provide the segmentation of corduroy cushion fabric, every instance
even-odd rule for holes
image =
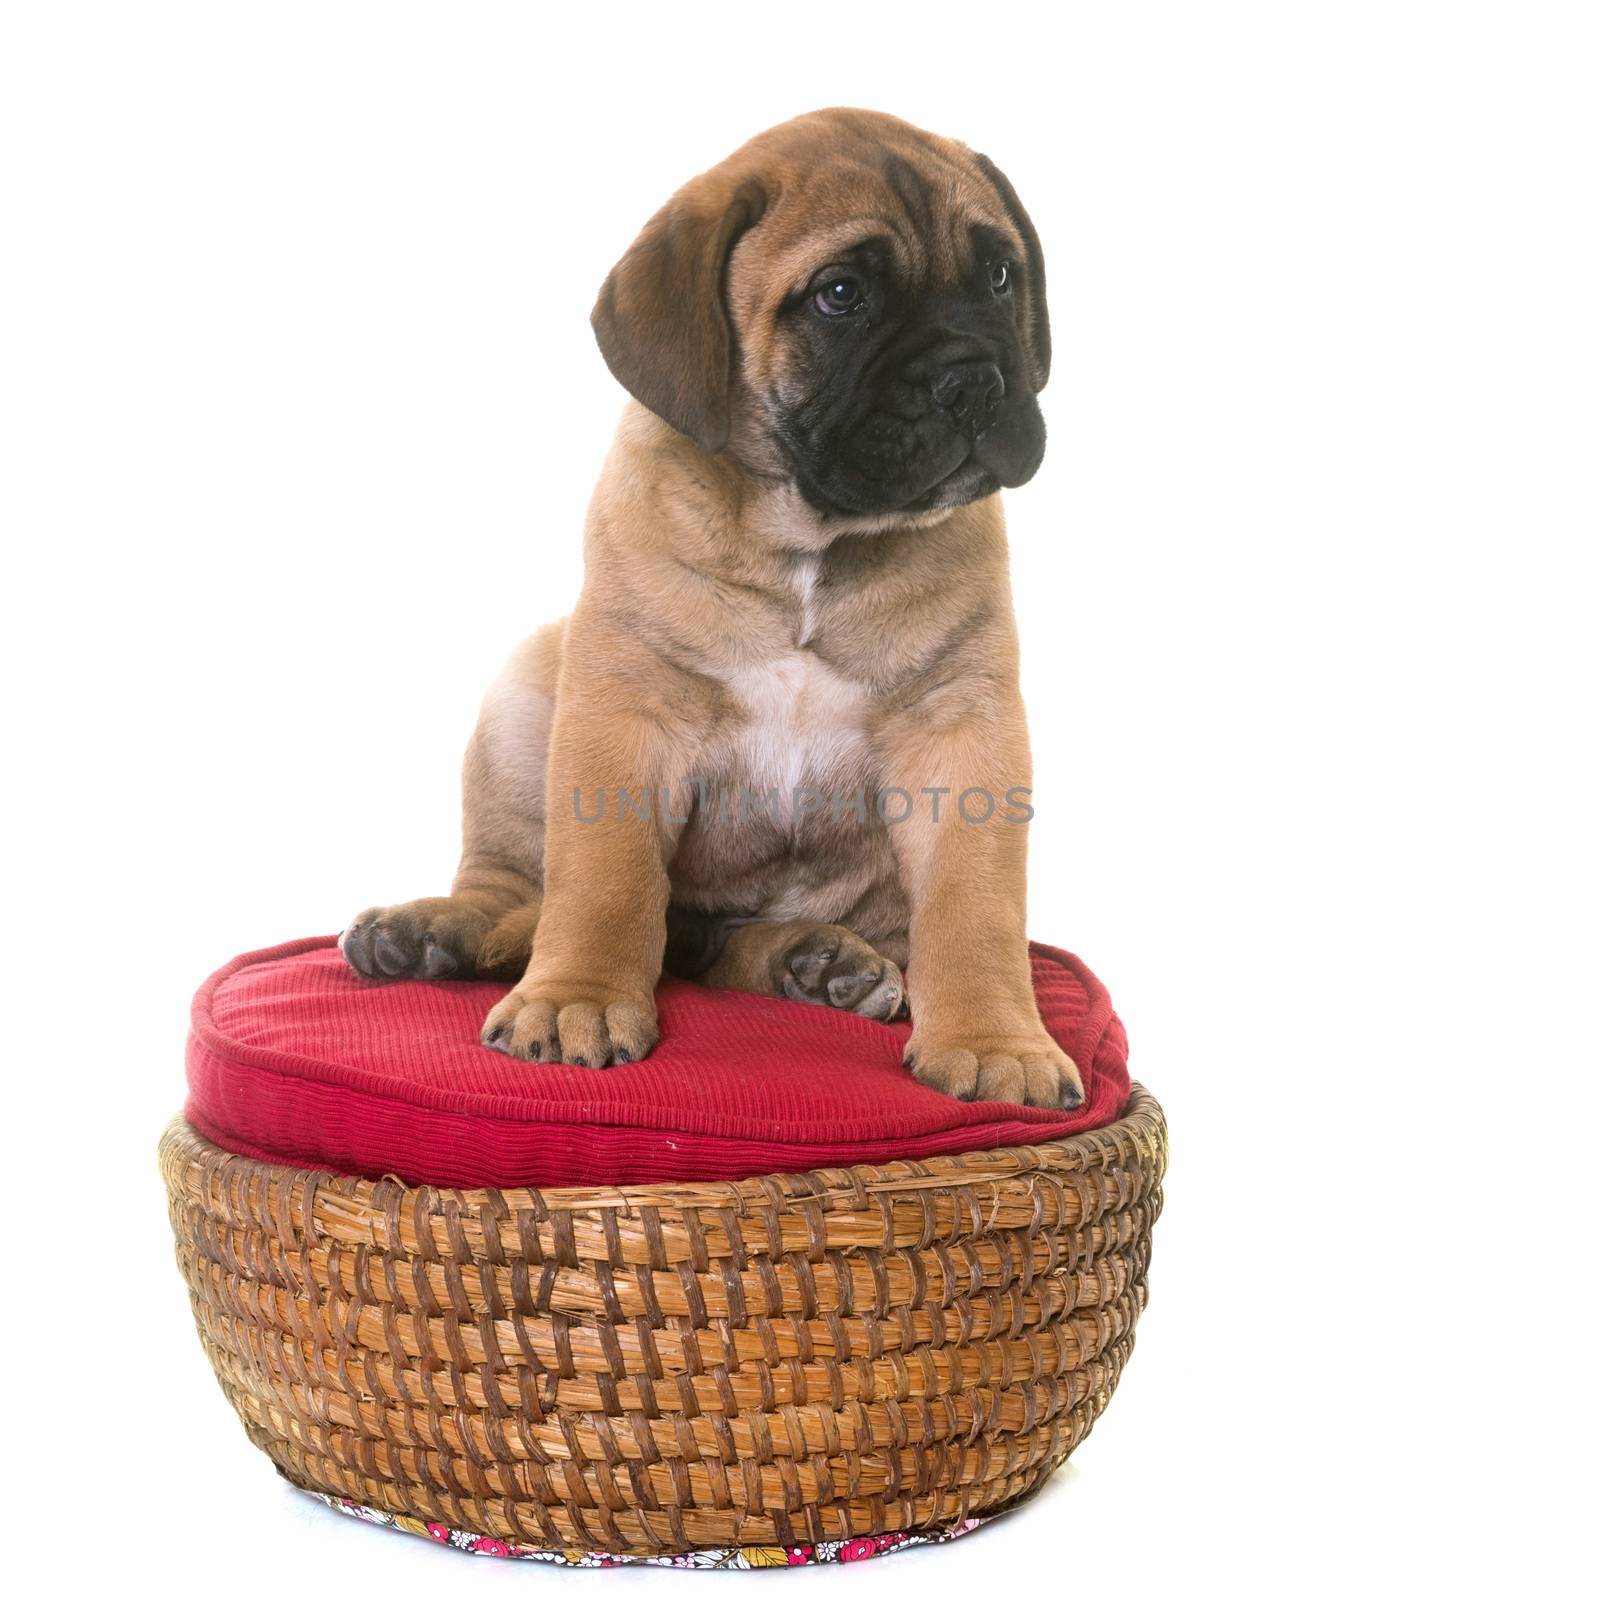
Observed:
[[[226,1151],[274,1162],[435,1186],[568,1186],[735,1178],[1037,1143],[1104,1125],[1118,1117],[1129,1091],[1125,1034],[1103,986],[1074,956],[1041,945],[1031,947],[1035,987],[1045,1024],[1083,1072],[1086,1101],[1072,1112],[951,1099],[916,1083],[901,1062],[910,1024],[885,1025],[817,1006],[664,980],[658,992],[661,1040],[647,1059],[605,1070],[517,1062],[478,1044],[481,1020],[507,988],[489,982],[370,983],[347,969],[331,938],[315,938],[241,956],[210,978],[195,998],[187,1057],[188,1121]]]

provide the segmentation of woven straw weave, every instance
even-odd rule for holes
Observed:
[[[297,1486],[522,1545],[639,1555],[937,1529],[1001,1509],[1034,1488],[1086,1435],[1111,1396],[1133,1343],[1167,1155],[1160,1107],[1139,1086],[1114,1125],[1049,1145],[731,1182],[598,1189],[453,1191],[329,1176],[228,1155],[176,1120],[160,1144],[178,1256],[205,1351],[250,1436]]]

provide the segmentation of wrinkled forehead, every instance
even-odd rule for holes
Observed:
[[[730,298],[751,309],[802,291],[817,271],[846,259],[853,249],[871,240],[887,252],[899,279],[928,287],[959,283],[971,271],[977,230],[996,238],[1007,254],[1021,255],[1021,244],[996,192],[970,160],[932,150],[918,152],[915,160],[891,148],[860,151],[818,152],[811,162],[782,171],[763,219],[739,242],[730,265]]]

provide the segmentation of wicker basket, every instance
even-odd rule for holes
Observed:
[[[204,1348],[247,1432],[293,1483],[420,1531],[463,1530],[502,1554],[523,1547],[640,1557],[952,1530],[1005,1508],[1039,1484],[1085,1436],[1109,1400],[1134,1341],[1166,1157],[1165,1125],[1155,1100],[1137,1086],[1123,1118],[1110,1127],[1045,1146],[747,1180],[601,1189],[451,1191],[332,1176],[227,1155],[176,1120],[160,1145],[178,1254]]]

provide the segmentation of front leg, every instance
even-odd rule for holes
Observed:
[[[1013,691],[990,704],[967,705],[946,715],[924,705],[896,720],[884,742],[885,769],[914,799],[909,815],[889,828],[911,910],[909,976],[914,1027],[905,1058],[919,1081],[957,1098],[1007,1101],[1052,1108],[1077,1106],[1085,1091],[1076,1065],[1044,1029],[1034,996],[1026,933],[1026,805],[1016,798],[1032,781],[1023,705]]]
[[[522,1060],[556,1062],[599,1068],[642,1058],[658,1037],[654,992],[662,968],[668,895],[668,865],[681,828],[668,801],[674,748],[658,721],[618,707],[615,699],[564,686],[551,735],[546,833],[545,892],[531,959],[524,977],[488,1015],[481,1034],[483,1044]]]

